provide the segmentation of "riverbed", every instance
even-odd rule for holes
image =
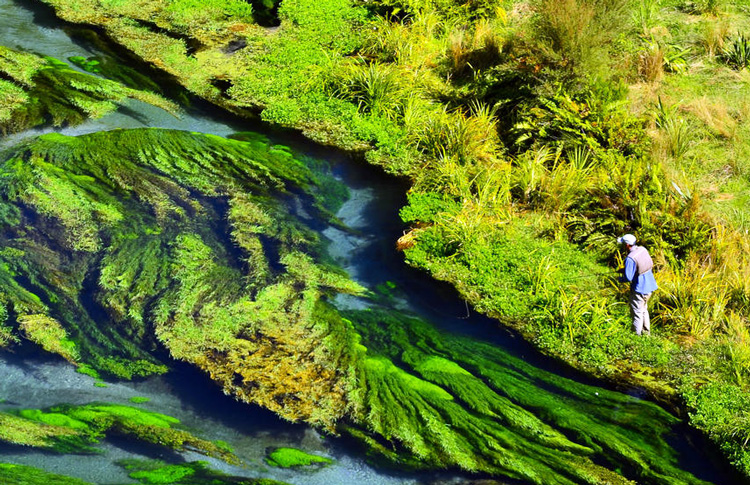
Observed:
[[[9,446],[0,446],[0,461],[30,465],[101,484],[134,483],[115,462],[124,458],[156,458],[171,462],[202,459],[210,461],[212,467],[236,475],[271,478],[297,484],[371,484],[464,483],[472,478],[465,474],[404,473],[367,464],[362,449],[338,438],[326,436],[308,426],[284,422],[268,411],[234,401],[204,375],[186,364],[177,363],[169,374],[134,382],[108,382],[106,387],[96,387],[92,378],[75,372],[74,367],[57,358],[40,354],[27,343],[19,352],[0,354],[0,409],[39,408],[61,403],[81,404],[98,401],[128,404],[133,397],[149,398],[141,407],[179,418],[186,428],[201,437],[230,443],[244,464],[238,468],[194,453],[173,453],[121,440],[107,441],[101,445],[102,454],[89,456],[58,455]],[[336,214],[348,229],[326,227],[321,232],[329,241],[329,255],[358,282],[369,289],[389,288],[388,306],[423,317],[442,331],[485,341],[555,378],[536,383],[529,376],[527,386],[537,385],[533,392],[559,394],[561,406],[572,405],[561,390],[564,384],[550,385],[567,379],[586,387],[586,394],[599,419],[615,421],[626,411],[597,404],[598,396],[613,392],[600,384],[537,353],[526,342],[470,309],[452,290],[407,267],[393,245],[403,229],[397,214],[404,201],[405,184],[341,152],[302,141],[298,136],[267,130],[265,134],[275,143],[289,145],[301,155],[327,159],[335,175],[349,187],[350,197]],[[10,146],[25,138],[52,131],[72,136],[118,128],[161,127],[227,136],[237,131],[264,130],[258,123],[243,122],[220,111],[192,107],[178,117],[139,101],[129,101],[124,109],[78,126],[32,130],[1,139],[0,146]],[[71,56],[112,55],[80,39],[73,41],[62,23],[53,18],[46,8],[5,0],[0,0],[0,44],[65,60]],[[669,439],[681,467],[699,479],[719,485],[737,480],[724,462],[710,451],[706,440],[682,426],[676,426]],[[266,449],[285,445],[335,458],[333,466],[310,472],[275,469],[264,464]],[[368,300],[341,296],[335,302],[341,309],[369,307]],[[643,404],[640,390],[632,389],[623,396],[631,412]]]

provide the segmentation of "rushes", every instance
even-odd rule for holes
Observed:
[[[374,63],[364,64],[360,62],[350,64],[344,68],[336,83],[334,94],[338,97],[351,101],[357,105],[360,111],[389,118],[394,118],[403,110],[402,101],[405,87],[402,83],[402,75],[391,66],[387,64]]]
[[[643,33],[647,33],[651,28],[655,22],[658,11],[658,0],[641,0],[637,5],[632,15],[634,23],[639,27]]]

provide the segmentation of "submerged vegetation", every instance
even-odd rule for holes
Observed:
[[[238,2],[45,0],[65,20],[102,26],[106,33],[141,58],[175,76],[187,89],[235,112],[254,111],[270,123],[297,128],[316,141],[365,152],[366,159],[414,182],[402,215],[411,229],[399,242],[408,262],[455,286],[475,308],[520,331],[544,351],[592,373],[645,386],[656,397],[686,406],[693,424],[713,438],[738,468],[750,475],[747,423],[750,412],[750,215],[750,106],[748,102],[748,2],[661,0],[553,0],[460,2],[436,0]],[[655,425],[619,423],[621,434],[591,419],[603,406],[579,404],[574,383],[558,384],[575,404],[561,408],[518,386],[492,363],[511,359],[483,344],[439,337],[418,321],[373,312],[343,317],[325,301],[328,294],[363,290],[325,263],[316,234],[288,215],[278,198],[307,197],[313,176],[284,150],[268,150],[264,141],[243,142],[166,131],[108,132],[74,139],[49,134],[2,157],[2,343],[23,335],[69,360],[112,376],[129,377],[165,370],[154,350],[163,343],[175,357],[196,363],[235,394],[282,414],[334,430],[341,425],[378,454],[407,466],[457,467],[512,476],[538,483],[625,482],[614,470],[623,462],[640,484],[680,476],[660,442],[636,433]],[[624,291],[612,277],[620,259],[614,237],[632,231],[654,255],[660,289],[652,301],[656,335],[638,340],[630,333]],[[672,421],[657,408],[641,404],[633,420],[654,418],[663,437]],[[5,71],[21,87],[30,73]],[[103,311],[116,325],[100,325]]]
[[[176,465],[171,465],[158,461],[134,460],[124,460],[119,464],[129,471],[129,476],[144,485],[242,485],[286,485],[285,483],[270,479],[250,479],[242,477],[233,477],[209,468],[205,462],[189,462]]]
[[[306,467],[313,465],[328,465],[334,461],[328,458],[312,454],[293,448],[284,447],[273,449],[266,458],[266,463],[272,466],[283,468]]]
[[[28,485],[94,485],[89,482],[48,472],[32,467],[24,465],[10,464],[0,463],[0,480],[4,483],[10,483]]]
[[[656,483],[668,475],[674,483],[697,484],[702,482],[680,468],[666,438],[678,420],[654,404],[571,381],[532,367],[489,344],[455,336],[445,337],[426,323],[391,310],[339,312],[327,299],[337,293],[363,294],[363,289],[326,261],[319,234],[307,226],[317,220],[337,224],[323,204],[318,175],[287,151],[259,136],[241,135],[243,141],[160,128],[103,132],[73,137],[48,133],[5,152],[0,170],[2,181],[3,302],[11,335],[23,331],[48,350],[56,351],[90,373],[127,378],[165,370],[157,348],[164,345],[173,357],[196,364],[240,399],[261,405],[292,421],[301,420],[336,433],[345,433],[367,445],[373,455],[408,468],[455,468],[514,477],[538,484],[632,483],[616,471],[626,463],[625,475],[644,483]],[[17,430],[6,442],[83,452],[108,429],[178,449],[189,447],[227,458],[227,447],[197,440],[174,428],[168,417],[117,404],[21,411],[5,415],[6,430]],[[279,450],[268,459],[285,466],[312,459],[289,450]],[[55,324],[30,326],[26,320]]]
[[[176,450],[189,450],[198,451],[205,455],[219,458],[233,464],[238,460],[233,454],[209,441],[201,439],[185,431],[174,428],[180,421],[169,416],[123,405],[103,403],[94,403],[80,406],[62,405],[43,410],[33,409],[10,410],[0,413],[0,440],[11,444],[41,448],[63,453],[98,453],[95,445],[108,436],[122,436]]]
[[[6,134],[46,124],[56,126],[79,123],[89,118],[98,118],[115,110],[130,98],[149,103],[176,114],[178,109],[175,104],[154,93],[125,86],[117,82],[81,73],[62,61],[46,56],[40,56],[0,46],[0,134]]]

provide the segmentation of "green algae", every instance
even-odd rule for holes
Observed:
[[[466,470],[490,472],[540,484],[631,483],[617,471],[622,468],[640,483],[704,483],[680,469],[677,457],[667,441],[676,419],[656,405],[603,389],[596,389],[536,368],[492,345],[463,337],[443,335],[424,321],[386,311],[359,311],[343,313],[362,336],[368,354],[358,376],[362,389],[358,405],[357,424],[346,427],[346,431],[369,444],[374,455],[407,467],[458,467]]]
[[[333,463],[332,459],[308,453],[300,449],[285,447],[272,449],[268,454],[265,461],[271,466],[283,468],[289,468],[308,467],[312,465],[327,465]]]
[[[540,370],[488,344],[457,336],[446,337],[421,320],[388,311],[340,312],[325,300],[338,292],[360,293],[364,290],[324,260],[321,238],[295,215],[293,208],[303,202],[313,218],[331,222],[330,213],[316,198],[316,176],[289,151],[271,146],[264,138],[244,136],[244,141],[169,130],[115,130],[73,138],[52,133],[5,152],[0,170],[0,243],[13,251],[0,254],[1,302],[10,309],[8,326],[27,315],[48,315],[63,326],[86,370],[127,378],[165,369],[154,350],[158,341],[175,357],[200,366],[228,392],[277,412],[280,416],[351,435],[367,445],[372,455],[401,467],[464,470],[512,477],[537,484],[631,483],[618,472],[620,468],[640,483],[702,483],[677,467],[675,454],[665,441],[676,419],[656,406],[619,394],[592,388]],[[30,414],[29,422],[76,431],[80,439],[97,440],[109,430],[178,449],[195,445],[195,438],[175,429],[168,419],[122,407],[91,407],[83,409],[63,408]],[[89,424],[92,420],[108,426],[85,431],[66,426],[59,414]],[[205,450],[221,454],[222,446],[198,441]]]
[[[263,478],[252,478],[233,476],[211,469],[206,462],[198,461],[188,462],[175,465],[169,464],[156,460],[140,460],[131,459],[120,461],[118,464],[128,471],[131,478],[144,485],[289,485],[284,482]],[[20,485],[92,485],[91,483],[79,479],[45,471],[41,469],[24,465],[0,463],[0,483]]]
[[[89,118],[98,118],[115,110],[130,98],[149,103],[176,114],[178,109],[175,104],[149,91],[128,87],[120,83],[83,73],[54,58],[27,53],[0,46],[0,133],[5,134],[47,124],[58,126],[80,123]]]
[[[24,465],[0,463],[0,483],[8,484],[27,485],[93,485],[89,482],[86,482],[82,480],[53,473],[50,473],[40,469]]]
[[[170,416],[125,405],[108,403],[93,403],[79,406],[67,405],[59,405],[44,409],[19,409],[0,413],[0,440],[8,443],[45,449],[62,453],[100,453],[96,445],[103,439],[111,435],[124,436],[137,440],[177,450],[193,450],[234,464],[238,461],[230,448],[224,444],[204,440],[178,428],[180,421]]]
[[[156,460],[140,460],[131,459],[119,461],[119,465],[128,471],[130,477],[145,485],[167,485],[171,484],[188,485],[286,485],[285,483],[270,479],[260,478],[248,478],[232,476],[211,469],[207,463],[200,461],[188,462],[175,465],[169,464]]]
[[[327,293],[363,291],[340,270],[322,263],[324,251],[319,235],[294,216],[286,205],[302,199],[309,217],[325,221],[332,217],[315,196],[315,181],[321,179],[288,151],[257,137],[244,141],[170,130],[146,129],[96,133],[75,138],[54,134],[45,135],[4,153],[1,169],[4,219],[0,223],[2,246],[18,250],[1,261],[2,300],[10,306],[17,319],[40,314],[59,321],[77,351],[74,361],[95,374],[129,378],[167,370],[156,356],[157,342],[164,343],[174,357],[198,364],[237,396],[273,409],[291,420],[304,419],[329,426],[345,413],[347,389],[342,383],[353,379],[350,353],[343,348],[354,340],[337,338],[339,332],[328,324],[341,325],[340,320],[328,318],[320,299]]]

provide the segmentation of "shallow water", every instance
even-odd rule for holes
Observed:
[[[246,465],[234,467],[209,459],[215,468],[237,475],[269,477],[295,484],[402,484],[464,482],[466,478],[429,474],[396,474],[367,465],[361,455],[349,449],[345,442],[325,437],[308,426],[285,423],[266,410],[238,403],[222,394],[221,390],[200,372],[180,364],[170,375],[136,382],[109,383],[107,388],[95,387],[93,379],[75,372],[72,366],[55,358],[25,353],[0,355],[0,409],[23,407],[36,408],[62,403],[114,402],[127,404],[132,396],[150,397],[144,408],[174,416],[199,437],[228,441]],[[392,244],[403,230],[396,213],[404,201],[402,184],[379,173],[376,169],[348,161],[341,153],[304,142],[293,136],[277,136],[277,140],[308,154],[332,160],[335,173],[350,187],[351,197],[337,214],[354,233],[328,227],[322,233],[330,240],[329,253],[356,280],[370,288],[391,281],[396,287],[390,306],[424,316],[441,329],[486,340],[535,365],[588,383],[592,381],[537,354],[529,345],[473,311],[460,300],[451,289],[405,266]],[[56,455],[10,446],[0,447],[0,461],[25,464],[99,483],[133,483],[113,461],[130,457],[151,457],[171,461],[207,459],[199,454],[179,454],[122,441],[107,441],[101,446],[105,454],[93,456]],[[77,135],[115,128],[160,127],[227,135],[239,130],[258,129],[235,121],[225,122],[211,114],[194,110],[178,118],[145,103],[130,100],[125,109],[75,127],[29,131],[0,140],[0,147],[11,145],[24,138],[51,131]],[[74,42],[44,8],[29,9],[19,2],[0,0],[0,44],[56,57],[103,55],[92,46]],[[735,479],[720,460],[703,452],[706,442],[681,428],[674,435],[674,447],[681,452],[681,463],[699,477],[715,483],[730,483]],[[336,458],[334,466],[312,472],[297,472],[266,467],[262,460],[267,447],[292,446]],[[335,301],[341,308],[362,308],[370,304],[360,299],[342,296]],[[592,399],[597,395],[597,387],[590,387]],[[613,417],[619,409],[610,409]]]

